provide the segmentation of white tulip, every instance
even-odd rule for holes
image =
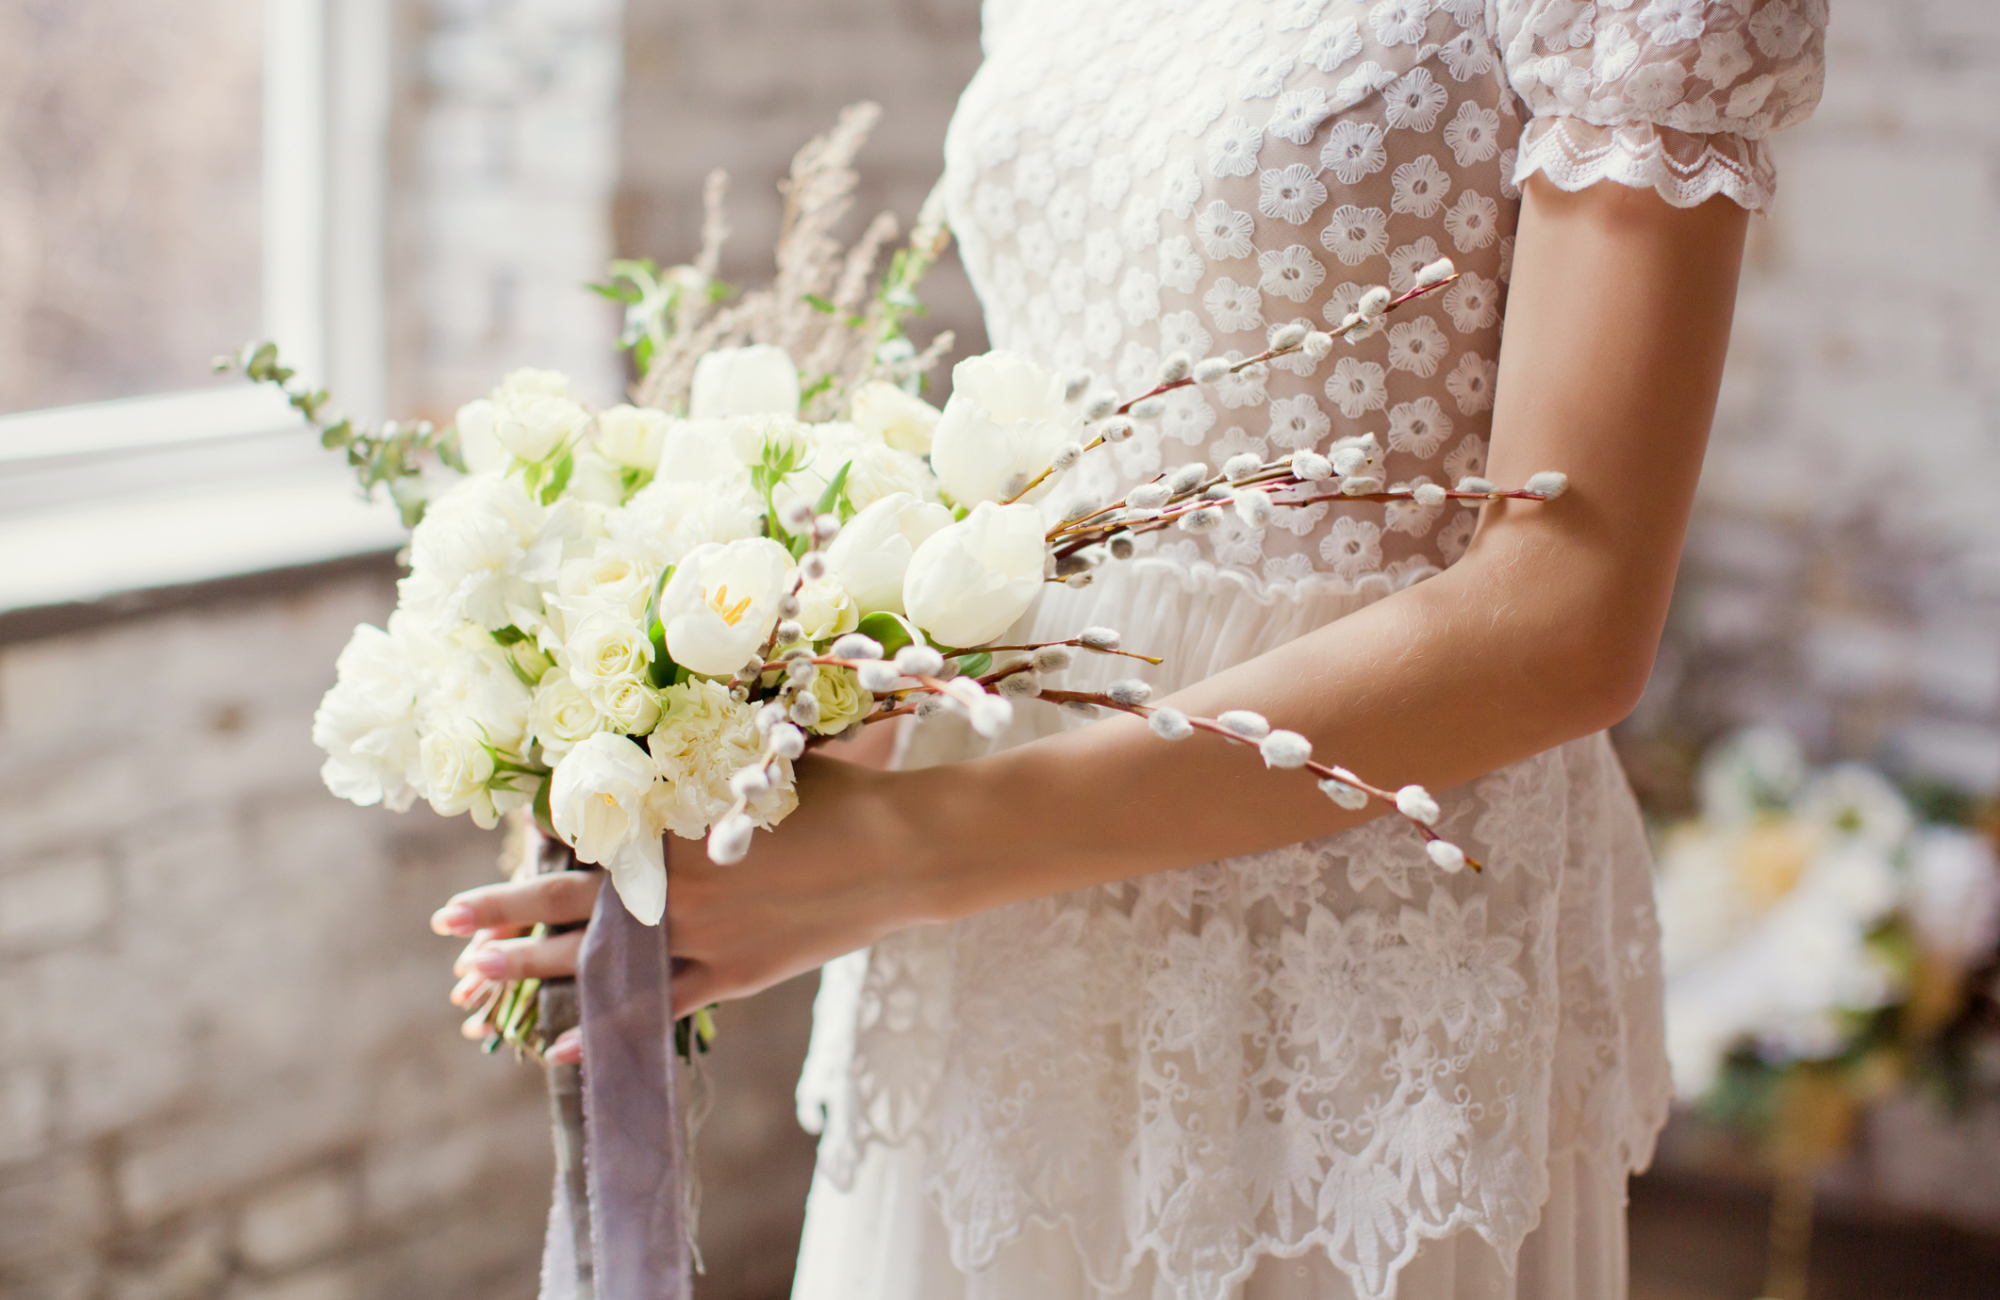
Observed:
[[[1025,503],[1002,506],[984,501],[964,519],[937,531],[915,549],[904,580],[904,605],[908,616],[942,645],[968,648],[990,640],[1015,622],[1033,602],[1043,583],[1046,523],[1037,509]]]
[[[767,537],[698,546],[681,560],[661,595],[660,611],[669,657],[690,671],[716,677],[731,675],[759,651],[776,622],[778,601],[790,591],[792,560],[787,550]]]
[[[657,924],[664,912],[666,878],[660,826],[648,807],[661,772],[648,750],[624,736],[601,731],[577,743],[554,768],[550,788],[550,815],[555,831],[574,851],[579,861],[604,866],[627,909],[645,925]]]
[[[619,405],[601,413],[597,417],[595,443],[598,453],[624,467],[651,471],[658,465],[670,419],[665,413],[656,409]]]
[[[954,390],[934,430],[931,463],[945,491],[961,506],[1000,500],[1011,494],[1012,486],[1048,468],[1058,448],[1079,436],[1083,422],[1077,412],[1065,403],[1062,382],[1022,355],[996,351],[961,361],[953,371]]]
[[[827,549],[827,559],[832,572],[863,614],[881,611],[904,613],[903,585],[910,561],[918,545],[952,522],[951,513],[941,505],[922,501],[910,493],[896,493],[877,500],[850,519]]]
[[[918,456],[929,454],[935,430],[941,415],[938,409],[897,385],[883,381],[873,381],[863,386],[853,397],[850,418],[853,424],[881,439],[891,448]]]
[[[937,491],[936,480],[919,456],[889,447],[852,424],[832,423],[811,426],[808,464],[789,479],[779,494],[781,504],[788,490],[814,502],[844,466],[847,471],[844,489],[848,503],[858,511],[889,495],[904,491],[925,499],[934,499]]]
[[[772,414],[796,418],[800,404],[800,388],[796,369],[786,350],[767,344],[718,349],[699,358],[692,377],[689,417],[696,420],[728,416]]]

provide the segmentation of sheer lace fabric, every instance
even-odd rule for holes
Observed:
[[[890,938],[826,971],[801,1112],[823,1135],[797,1300],[976,1300],[1027,1295],[1175,1300],[1485,1296],[1587,1300],[1623,1293],[1622,1179],[1647,1156],[1667,1099],[1647,853],[1630,797],[1604,738],[1593,736],[1447,793],[1444,831],[1490,865],[1483,875],[1440,876],[1405,825],[1388,818],[1319,842],[1015,906]],[[1770,192],[1761,135],[1803,114],[1817,88],[1818,15],[1778,0],[1648,0],[1592,6],[1471,0],[987,0],[987,62],[965,94],[947,142],[947,198],[995,344],[1142,391],[1163,353],[1249,355],[1276,323],[1339,320],[1368,283],[1405,287],[1423,263],[1450,254],[1463,280],[1323,366],[1179,394],[1164,417],[1075,476],[1078,487],[1117,492],[1164,466],[1377,435],[1387,482],[1452,481],[1483,468],[1519,177],[1539,168],[1567,187],[1604,179],[1654,187],[1677,203],[1715,192],[1755,206]],[[1471,511],[1359,505],[1282,512],[1269,529],[1166,536],[1086,589],[1050,588],[1020,633],[1044,639],[1107,623],[1168,663],[1150,676],[1167,689],[1240,663],[1448,566],[1465,550]],[[940,719],[914,733],[908,762],[953,762],[989,744]],[[1744,32],[1753,68],[1699,74],[1706,36]],[[1758,45],[1778,9],[1803,15],[1805,38]],[[1029,708],[1005,744],[1066,724],[1054,710]],[[1769,77],[1763,103],[1730,108],[1743,77]],[[1078,681],[1130,675],[1131,662],[1095,660]],[[1638,54],[1598,57],[1609,31],[1632,35]]]

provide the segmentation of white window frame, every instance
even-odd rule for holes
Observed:
[[[286,461],[286,469],[244,469],[246,445],[312,437],[275,389],[245,384],[48,409],[0,417],[0,481],[12,480],[13,499],[33,498],[37,485],[66,476],[74,499],[44,509],[31,505],[0,514],[0,612],[95,599],[150,587],[189,583],[390,549],[402,535],[393,508],[362,502],[340,458]],[[384,402],[386,359],[385,244],[392,29],[389,0],[265,0],[262,178],[262,330],[303,378],[331,387],[343,412],[378,419]],[[195,467],[199,487],[153,493],[130,486],[145,458],[169,452]],[[121,463],[127,474],[105,474],[106,491],[79,496],[74,485]]]

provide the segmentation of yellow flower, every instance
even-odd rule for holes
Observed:
[[[823,734],[835,734],[873,710],[874,698],[870,693],[861,689],[853,669],[837,667],[822,667],[814,678],[811,689],[820,704],[820,719],[810,730]]]

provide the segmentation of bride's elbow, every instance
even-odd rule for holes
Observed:
[[[1569,738],[1601,731],[1623,720],[1635,709],[1648,683],[1658,644],[1659,629],[1628,617],[1574,618],[1545,645],[1545,653],[1535,656],[1537,685],[1547,714]]]

